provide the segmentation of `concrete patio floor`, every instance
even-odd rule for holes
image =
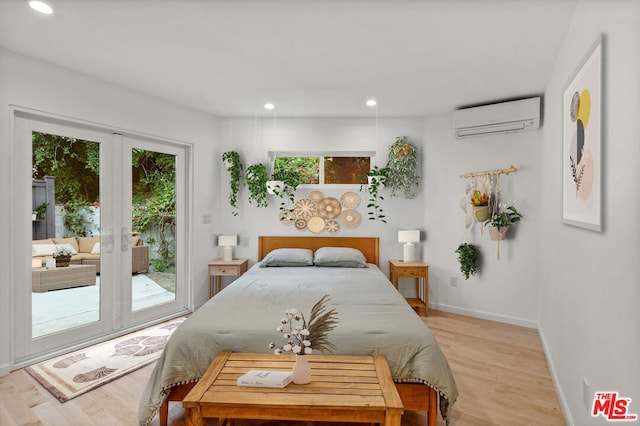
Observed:
[[[32,336],[37,337],[82,325],[99,320],[99,302],[100,276],[96,276],[96,285],[57,290],[40,293],[32,293]],[[174,300],[175,294],[164,289],[144,274],[137,274],[132,276],[132,306],[134,311]]]

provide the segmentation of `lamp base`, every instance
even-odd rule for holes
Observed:
[[[232,247],[224,247],[223,256],[223,261],[227,262],[232,260],[233,258],[233,252]]]
[[[403,247],[403,262],[410,262],[414,260],[415,260],[414,249],[414,244],[410,243],[406,243]]]

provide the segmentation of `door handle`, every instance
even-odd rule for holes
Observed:
[[[108,253],[113,253],[114,242],[115,242],[113,234],[111,228],[107,228],[106,232],[101,234],[100,235],[100,242],[101,248],[99,249],[103,252]]]
[[[128,232],[128,230],[126,227],[122,227],[121,238],[121,249],[124,253],[124,251],[128,251],[130,247],[132,239],[132,233]]]

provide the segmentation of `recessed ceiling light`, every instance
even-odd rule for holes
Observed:
[[[370,107],[372,107],[377,105],[377,101],[374,99],[370,99],[366,101],[366,105]]]
[[[266,103],[264,106],[265,109],[269,110],[273,110],[275,108],[274,104],[270,103]]]
[[[33,9],[40,13],[49,15],[53,13],[53,10],[47,3],[40,1],[33,0],[29,2],[29,6]]]

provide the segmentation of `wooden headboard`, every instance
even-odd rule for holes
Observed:
[[[379,237],[320,237],[298,236],[258,236],[258,260],[262,260],[270,251],[280,248],[306,248],[314,251],[322,247],[349,247],[358,249],[363,253],[368,262],[379,266]]]

